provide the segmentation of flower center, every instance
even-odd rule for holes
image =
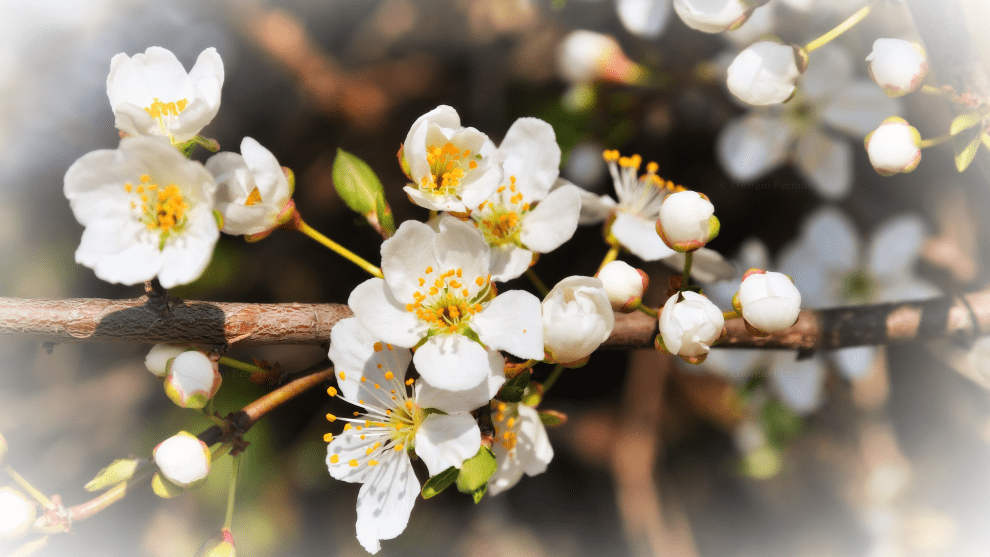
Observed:
[[[517,191],[516,176],[511,176],[509,186],[502,185],[496,190],[497,202],[486,200],[471,215],[474,225],[482,231],[488,244],[492,246],[497,246],[512,243],[521,245],[519,238],[521,230],[520,225],[525,215],[530,209],[530,203],[523,203],[523,194]]]
[[[464,332],[468,327],[471,315],[482,311],[492,292],[490,277],[464,278],[462,268],[451,269],[439,274],[431,281],[434,271],[432,267],[427,267],[423,277],[418,278],[419,288],[413,295],[414,303],[406,304],[406,309],[430,325],[430,334],[443,333],[451,334]]]
[[[481,158],[480,154],[472,156],[470,149],[466,149],[462,151],[451,143],[447,142],[443,145],[428,145],[427,150],[427,160],[430,167],[431,176],[422,178],[420,184],[420,190],[439,195],[454,195],[466,173],[465,166],[468,170],[472,170],[478,166],[476,160]]]
[[[163,133],[171,137],[168,128],[168,124],[184,110],[190,102],[185,98],[172,102],[164,103],[156,96],[150,106],[144,108],[149,115],[158,122],[160,128]]]
[[[131,200],[131,208],[136,211],[140,208],[140,221],[145,224],[149,231],[157,231],[160,239],[159,249],[163,249],[168,240],[174,234],[182,231],[187,221],[186,212],[189,208],[189,204],[184,199],[180,190],[174,183],[162,187],[154,183],[149,175],[145,174],[140,176],[140,183],[136,186],[128,182],[124,186],[125,191],[136,195],[140,202]]]
[[[646,165],[646,173],[641,176],[637,176],[643,158],[637,154],[627,157],[620,156],[617,150],[605,150],[602,156],[607,163],[614,182],[619,202],[619,209],[649,220],[655,220],[659,213],[660,206],[666,196],[687,189],[660,177],[656,173],[658,169],[657,163],[651,162]]]
[[[518,412],[515,406],[510,410],[505,402],[497,401],[492,401],[491,406],[494,423],[495,433],[495,440],[500,444],[511,454],[513,453],[517,443],[518,417]]]
[[[844,276],[841,283],[841,294],[845,300],[853,302],[867,302],[873,299],[876,290],[876,286],[873,279],[865,270],[860,269],[852,272]]]

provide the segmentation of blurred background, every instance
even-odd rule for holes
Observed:
[[[516,118],[530,115],[552,123],[563,153],[562,176],[596,193],[615,195],[600,152],[606,148],[658,162],[660,176],[709,195],[723,224],[712,247],[744,269],[754,260],[810,278],[797,282],[810,308],[978,290],[986,285],[988,188],[986,152],[964,173],[956,172],[949,145],[928,149],[915,173],[883,178],[870,167],[862,137],[889,115],[901,114],[927,138],[944,133],[953,114],[945,100],[916,93],[891,101],[868,77],[864,60],[878,36],[919,40],[908,5],[883,1],[866,21],[815,54],[798,96],[782,108],[750,109],[725,90],[724,70],[737,52],[767,32],[803,44],[842,21],[865,1],[771,0],[740,30],[712,36],[685,27],[666,0],[285,0],[281,1],[5,0],[0,15],[0,296],[28,298],[137,298],[144,288],[105,284],[72,259],[81,232],[62,193],[62,176],[75,159],[92,150],[115,148],[119,140],[104,87],[111,56],[167,47],[189,68],[204,48],[217,47],[226,73],[220,112],[203,133],[235,152],[244,136],[254,137],[297,175],[296,206],[309,224],[376,263],[381,238],[342,204],[330,175],[338,147],[368,162],[383,182],[397,222],[428,217],[405,199],[396,153],[414,119],[443,103],[456,107],[464,125],[478,128],[497,142]],[[382,555],[971,556],[987,554],[990,507],[990,414],[988,349],[973,339],[811,355],[718,350],[704,367],[689,369],[652,350],[597,353],[584,368],[567,371],[542,407],[564,411],[571,420],[549,433],[556,455],[547,472],[477,505],[453,490],[417,504],[405,534],[383,544]],[[10,464],[38,487],[72,505],[92,497],[81,487],[114,458],[148,454],[157,443],[183,428],[197,433],[210,425],[195,412],[175,408],[143,364],[148,345],[60,344],[49,355],[39,343],[0,337],[0,430],[11,444]],[[239,554],[255,556],[364,555],[354,536],[356,485],[332,481],[324,465],[329,398],[318,388],[267,416],[248,433],[233,530]],[[343,302],[364,274],[303,236],[279,230],[259,244],[223,236],[202,279],[171,293],[186,298],[249,302]],[[223,524],[228,459],[223,459],[202,489],[166,501],[142,490],[49,542],[39,555],[190,555]],[[607,250],[599,226],[589,226],[533,267],[549,286],[572,274],[592,275]],[[232,358],[277,361],[291,373],[326,358],[319,347],[233,349]],[[268,390],[232,373],[225,377],[215,408],[224,415]],[[647,303],[661,304],[671,268],[626,254],[622,258],[652,276]],[[985,39],[987,17],[949,13]],[[884,270],[873,263],[877,253],[898,253],[896,266]],[[845,263],[837,267],[806,256],[816,248]],[[736,285],[724,282],[710,291],[730,296]],[[523,278],[504,287],[532,289]]]

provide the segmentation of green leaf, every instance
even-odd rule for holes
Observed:
[[[548,427],[554,427],[562,425],[566,422],[568,418],[566,414],[555,410],[541,410],[538,412],[541,422]]]
[[[460,471],[453,466],[427,480],[422,489],[422,495],[424,499],[428,499],[438,494],[454,483],[457,478]]]
[[[952,144],[955,155],[955,159],[957,170],[961,172],[965,171],[977,154],[981,140],[982,132],[978,129],[970,129],[952,137]]]
[[[522,371],[503,385],[497,397],[501,401],[512,403],[521,401],[526,389],[530,383],[531,375],[530,371],[527,369]]]
[[[175,484],[166,478],[162,474],[161,472],[156,472],[152,479],[151,484],[153,490],[155,494],[162,498],[172,498],[177,496],[183,492],[184,488]]]
[[[952,122],[950,126],[950,134],[954,136],[965,130],[977,125],[983,120],[983,116],[979,111],[958,115]]]
[[[375,212],[377,220],[382,229],[386,232],[388,237],[391,237],[395,232],[395,224],[391,209],[385,199],[384,194],[380,194],[375,197],[376,203],[376,207]]]
[[[472,493],[473,499],[475,504],[478,504],[480,502],[487,491],[487,483],[480,488]]]
[[[495,456],[491,449],[482,446],[477,455],[463,462],[460,472],[457,477],[457,487],[460,492],[470,494],[474,493],[486,485],[489,479],[497,470],[497,464]]]
[[[130,479],[134,474],[143,459],[131,458],[129,459],[119,459],[115,460],[109,465],[96,474],[93,480],[87,483],[84,487],[87,491],[97,491],[106,489],[119,483]]]
[[[384,197],[382,184],[372,169],[361,159],[339,148],[333,166],[332,175],[335,188],[340,196],[350,209],[364,216],[374,213],[377,205],[376,198],[380,196]]]

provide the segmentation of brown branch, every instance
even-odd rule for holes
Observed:
[[[240,346],[281,344],[326,345],[331,328],[338,321],[353,314],[342,304],[251,304],[172,300],[171,315],[164,314],[142,298],[118,301],[97,299],[41,300],[0,298],[0,334],[55,343],[94,341],[121,341],[151,343],[235,344]],[[802,311],[796,325],[780,333],[761,338],[748,334],[739,318],[726,322],[727,334],[720,347],[816,350],[865,345],[881,345],[938,338],[967,338],[990,333],[990,289],[958,297],[940,297],[929,300]],[[617,314],[614,332],[602,347],[608,349],[624,349],[652,346],[657,332],[657,321],[639,312],[631,314]]]

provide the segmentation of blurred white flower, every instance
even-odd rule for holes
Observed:
[[[172,52],[160,47],[150,47],[143,53],[129,57],[123,52],[112,57],[110,73],[107,78],[107,92],[116,120],[115,127],[131,135],[154,135],[167,137],[176,145],[191,140],[213,119],[219,109],[224,73],[222,61],[214,48],[208,48],[200,54],[195,65],[188,73]]]
[[[19,539],[28,533],[37,515],[36,504],[20,492],[6,486],[0,488],[0,540],[9,541]]]
[[[266,232],[277,226],[286,215],[287,204],[291,201],[292,188],[285,173],[272,153],[250,137],[244,137],[241,143],[241,153],[223,152],[211,156],[206,163],[206,168],[215,177],[218,187],[216,194],[216,207],[223,217],[222,232],[233,235],[254,235]]]
[[[185,487],[190,486],[206,478],[209,472],[211,461],[211,453],[206,444],[190,433],[182,431],[160,443],[153,451],[153,457],[161,472],[168,480],[179,486]]]
[[[662,35],[669,19],[671,4],[669,0],[617,0],[616,8],[619,19],[627,31],[635,35],[649,39],[655,39]]]
[[[748,104],[758,106],[779,104],[791,98],[795,90],[795,83],[801,73],[797,52],[793,46],[767,40],[755,43],[739,53],[727,69],[727,86],[731,93]]]
[[[496,495],[516,485],[524,473],[530,477],[543,473],[552,459],[554,453],[543,424],[536,409],[520,403],[507,403],[499,401],[492,401],[492,416],[495,429],[495,441],[492,447],[499,468],[489,480],[489,494]]]
[[[683,22],[690,28],[708,33],[719,33],[737,28],[744,23],[758,3],[766,3],[743,0],[674,0],[673,5],[676,12]]]
[[[571,366],[577,366],[586,362],[588,358],[610,335],[614,326],[614,315],[607,295],[600,279],[591,277],[573,276],[562,280],[550,290],[542,303],[542,314],[544,333],[544,347],[547,360]]]
[[[565,80],[573,84],[584,84],[599,80],[615,81],[622,83],[634,83],[644,75],[644,70],[625,55],[617,41],[611,36],[585,30],[575,30],[563,38],[557,47],[557,67],[560,74]]]
[[[853,62],[847,52],[837,45],[829,44],[815,51],[793,99],[784,105],[756,109],[732,121],[721,130],[717,143],[717,154],[722,167],[731,178],[743,182],[751,182],[769,173],[786,162],[790,162],[808,180],[819,195],[832,200],[846,196],[852,185],[853,148],[847,141],[834,137],[833,132],[837,131],[861,137],[873,130],[886,118],[900,113],[900,102],[885,95],[869,80],[853,79]]]
[[[871,76],[883,89],[888,96],[894,97],[901,96],[915,90],[920,86],[929,69],[925,52],[920,44],[900,39],[879,38],[874,42],[873,49],[866,59],[870,64],[868,68]]]
[[[605,265],[595,276],[601,281],[610,303],[613,311],[632,312],[642,301],[642,297],[648,287],[649,279],[645,272],[622,261],[612,261]]]
[[[866,136],[864,143],[872,165],[878,174],[885,176],[890,176],[897,173],[907,173],[913,171],[919,164],[922,156],[920,144],[921,140],[920,133],[904,119],[895,116],[887,119],[875,130]]]

